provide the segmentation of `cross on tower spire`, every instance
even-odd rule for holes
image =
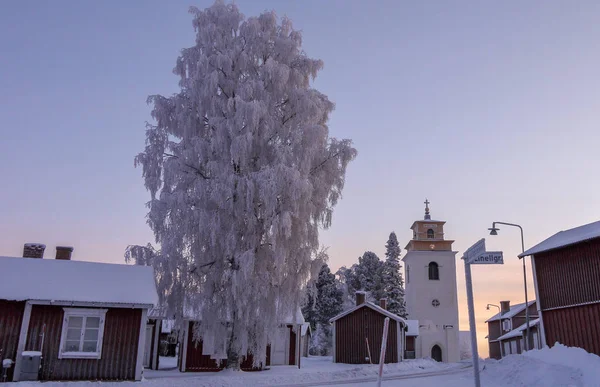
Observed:
[[[426,204],[425,210],[425,214],[424,218],[425,220],[429,220],[431,219],[429,210],[429,206],[428,206],[430,203],[426,197],[424,204]]]

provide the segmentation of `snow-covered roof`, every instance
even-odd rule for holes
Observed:
[[[151,267],[131,265],[34,258],[10,257],[0,257],[0,271],[2,275],[0,282],[0,299],[18,301],[32,300],[41,301],[106,304],[131,304],[142,305],[150,307],[157,304],[158,298],[154,277],[154,273]]]
[[[406,331],[406,336],[418,336],[419,334],[419,321],[417,320],[406,320],[406,324],[408,328],[407,333]]]
[[[302,313],[300,306],[296,309],[295,317],[290,314],[289,314],[285,317],[281,323],[292,324],[303,324],[306,322]]]
[[[330,323],[335,321],[363,307],[367,307],[384,315],[394,320],[403,324],[403,326],[406,326],[406,322],[403,318],[384,309],[379,306],[374,304],[370,302],[365,302],[361,304],[353,307],[345,311],[334,317],[329,320]]]
[[[517,328],[497,338],[496,340],[499,341],[505,340],[521,336],[523,331],[526,330],[526,323],[523,324]],[[530,320],[530,327],[533,327],[539,324],[539,318],[532,320]]]
[[[557,233],[519,255],[519,257],[523,257],[567,246],[592,239],[600,237],[600,221],[592,223],[567,230],[561,231]]]
[[[301,336],[306,336],[307,333],[311,333],[312,334],[311,330],[310,325],[309,323],[303,323],[301,327]]]
[[[486,324],[488,322],[496,321],[504,319],[508,319],[513,317],[519,313],[525,310],[525,303],[519,303],[521,304],[516,304],[511,306],[509,311],[504,314],[498,313],[491,317],[490,319],[486,320]],[[533,305],[536,301],[532,300],[528,302],[529,306]]]

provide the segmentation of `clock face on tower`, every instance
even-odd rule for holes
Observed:
[[[432,306],[437,307],[441,304],[440,303],[439,300],[435,299],[433,299],[432,302]]]

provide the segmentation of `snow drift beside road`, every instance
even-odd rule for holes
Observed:
[[[526,353],[524,356],[539,360],[545,363],[556,366],[567,366],[581,372],[585,387],[596,387],[600,386],[600,357],[596,355],[591,354],[580,348],[570,347],[557,343],[551,349],[535,350]]]
[[[482,375],[482,380],[493,384],[509,386],[533,386],[546,387],[555,386],[600,387],[600,357],[589,353],[580,348],[568,347],[557,343],[551,348],[546,348],[527,352],[523,355],[510,355],[498,361],[494,360],[487,360]]]

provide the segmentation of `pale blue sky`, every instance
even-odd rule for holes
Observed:
[[[351,265],[367,249],[382,255],[389,231],[395,230],[403,246],[411,236],[408,226],[423,215],[423,199],[430,198],[433,218],[447,220],[446,232],[460,252],[485,235],[493,220],[521,223],[525,227],[526,248],[559,230],[598,220],[598,115],[600,111],[600,3],[591,1],[425,2],[391,1],[236,1],[244,15],[255,15],[267,8],[288,16],[304,34],[304,51],[326,63],[315,85],[337,104],[330,123],[332,136],[353,138],[360,155],[349,167],[344,197],[335,212],[333,227],[322,236],[323,243],[330,246],[331,266]],[[194,37],[188,6],[208,7],[213,1],[3,1],[0,17],[0,113],[2,148],[0,155],[0,255],[21,255],[23,242],[47,243],[46,257],[53,257],[55,244],[74,245],[74,259],[121,262],[126,244],[143,244],[154,239],[145,221],[147,194],[139,170],[133,168],[133,158],[144,146],[144,122],[150,119],[146,98],[150,94],[169,94],[177,91],[177,79],[171,72],[180,49],[192,45]],[[490,315],[481,305],[503,299],[522,301],[522,273],[515,256],[520,247],[518,231],[502,228],[500,237],[487,237],[489,249],[504,250],[506,266],[475,269],[478,320]],[[463,268],[458,265],[460,302],[464,302]],[[461,322],[465,325],[466,309],[461,305]]]

